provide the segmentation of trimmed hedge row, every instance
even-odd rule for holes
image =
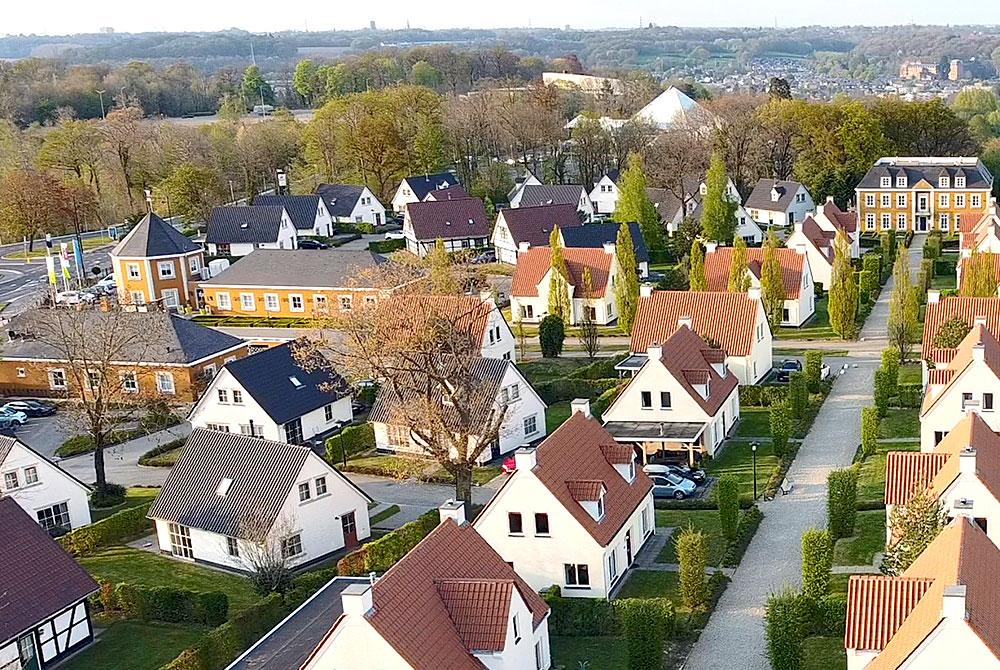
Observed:
[[[439,511],[435,509],[425,513],[417,519],[350,553],[340,560],[337,565],[337,574],[345,576],[364,576],[371,572],[382,573],[389,569],[426,536],[437,527],[440,521]]]
[[[723,565],[727,567],[734,567],[738,566],[749,544],[763,519],[764,515],[756,505],[752,504],[749,508],[742,511],[739,518],[736,535],[729,543],[723,558]]]
[[[328,438],[325,445],[326,460],[330,463],[336,465],[342,463],[345,459],[344,451],[346,454],[346,459],[375,447],[375,439],[373,426],[369,423],[346,427],[338,435]]]
[[[676,500],[671,498],[654,500],[654,507],[657,509],[672,510],[718,510],[718,505],[712,496],[711,498],[692,498],[680,500]],[[739,505],[741,509],[748,509],[754,505],[752,498],[749,495],[745,496],[741,496],[739,500]]]
[[[135,584],[102,582],[99,600],[105,612],[115,612],[126,618],[140,619],[144,621],[161,621],[171,623],[191,623],[216,627],[225,622],[228,616],[229,604],[228,596],[221,592],[198,592],[171,587],[160,587],[150,588]]]
[[[623,613],[638,606],[637,603],[648,603],[657,610],[666,623],[666,629],[660,632],[664,638],[671,634],[675,620],[674,606],[671,600],[664,598],[634,599],[627,598],[611,601],[600,599],[562,597],[559,586],[554,585],[541,593],[542,597],[549,605],[551,609],[548,626],[550,635],[573,637],[608,636],[623,633]]]
[[[75,556],[87,553],[96,549],[117,544],[140,535],[153,527],[153,522],[145,517],[153,503],[148,503],[113,514],[104,519],[71,531],[57,540],[67,552]]]
[[[138,461],[139,465],[158,467],[168,467],[173,464],[162,463],[157,457],[161,455],[179,448],[186,443],[187,438],[179,438],[174,440],[164,443],[148,451],[141,456]]]
[[[918,408],[921,406],[923,397],[923,388],[921,384],[916,383],[914,384],[897,384],[895,399],[890,402],[890,406],[901,408]]]
[[[817,599],[798,592],[787,591],[770,596],[765,616],[765,625],[769,659],[774,670],[798,670],[801,664],[803,642],[805,638],[817,635],[838,637],[843,636],[846,618],[846,601],[841,595],[827,595]]]
[[[535,386],[535,390],[546,404],[551,404],[578,398],[596,398],[610,389],[617,387],[623,381],[618,378],[591,379],[567,378],[554,379]]]
[[[180,424],[182,421],[181,417],[169,412],[155,412],[141,418],[137,428],[117,430],[107,435],[105,447],[113,446],[140,437]],[[56,455],[65,458],[95,451],[95,445],[92,436],[88,434],[74,436],[66,440],[56,451]]]
[[[375,253],[385,254],[404,249],[405,247],[405,239],[391,239],[387,240],[380,240],[368,242],[368,250]]]
[[[783,402],[786,398],[788,394],[788,385],[757,385],[745,386],[741,385],[739,389],[739,398],[741,406],[756,407],[769,407]]]
[[[574,370],[566,376],[567,378],[596,380],[612,378],[618,376],[615,366],[625,359],[628,355],[621,355],[599,360]]]

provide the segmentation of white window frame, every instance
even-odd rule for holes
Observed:
[[[896,200],[896,204],[897,208],[906,206],[906,194],[897,194]]]
[[[538,426],[537,415],[533,414],[523,418],[523,428],[525,436],[535,435],[538,431]]]
[[[217,389],[217,396],[216,394],[217,401],[221,404],[229,404],[229,391],[226,389]]]
[[[158,277],[161,279],[172,279],[176,278],[176,270],[174,262],[169,260],[167,261],[158,261],[157,264]]]
[[[66,390],[68,381],[64,369],[60,368],[55,368],[47,371],[50,389],[57,390]],[[56,383],[57,376],[61,378],[61,383]]]
[[[881,197],[881,207],[891,207],[891,194],[883,194]]]
[[[18,367],[17,369],[16,367],[16,376],[19,378],[26,378],[27,375],[26,368],[22,367]]]
[[[232,309],[232,303],[230,294],[227,292],[218,292],[216,295],[216,304],[218,309],[222,310],[231,311]]]
[[[885,176],[880,178],[880,188],[891,188],[891,177],[885,177]]]
[[[278,294],[272,293],[264,293],[264,305],[265,311],[273,312],[280,310],[280,298]]]
[[[243,399],[242,390],[238,389],[232,389],[232,403],[235,405],[243,405]]]
[[[942,230],[948,230],[950,226],[950,217],[948,213],[941,213],[939,216],[939,228]]]
[[[946,193],[940,193],[939,196],[939,207],[950,207],[950,194]]]
[[[897,214],[896,220],[897,230],[906,230],[907,226],[907,215],[901,212]]]
[[[876,225],[876,218],[874,213],[866,213],[866,230],[874,230]]]
[[[288,559],[295,558],[304,554],[304,550],[302,546],[301,533],[296,533],[282,539],[281,544],[281,555],[283,559]],[[298,551],[292,553],[289,548],[297,547]]]
[[[191,273],[198,273],[200,269],[200,265],[199,260],[197,256],[191,256],[189,260],[188,266]]]
[[[874,194],[866,194],[865,198],[866,198],[865,202],[867,207],[874,207],[876,202],[876,198]]]
[[[974,208],[978,208],[982,206],[982,200],[980,194],[970,194],[970,207]]]
[[[173,307],[175,308],[180,307],[179,290],[177,289],[164,289],[160,292],[164,307]]]
[[[890,230],[892,225],[891,218],[891,214],[887,213],[882,213],[881,218],[880,224],[882,230]]]
[[[947,176],[940,176],[938,182],[939,188],[949,188],[950,184],[950,178]]]
[[[324,417],[325,421],[329,423],[334,420],[333,404],[331,403],[324,406]]]
[[[353,295],[348,294],[338,296],[338,300],[339,310],[342,312],[347,312],[353,310]]]
[[[329,490],[326,476],[319,476],[314,481],[315,496],[318,497],[325,495],[329,492]]]
[[[297,491],[298,489],[299,502],[302,503],[306,502],[312,499],[311,487],[309,482],[298,483]]]
[[[896,188],[907,188],[907,180],[905,175],[897,175],[896,180]]]
[[[955,188],[966,188],[966,178],[963,176],[957,176],[955,179]]]
[[[256,296],[252,293],[240,292],[240,301],[241,311],[248,312],[256,312]]]
[[[131,303],[137,306],[141,306],[146,304],[146,300],[145,293],[141,290],[134,290],[130,292]]]
[[[139,385],[137,373],[133,371],[122,372],[120,377],[121,381],[122,391],[125,393],[135,394],[139,393]]]
[[[141,274],[140,265],[137,263],[126,263],[126,271],[127,279],[132,280],[141,280]]]
[[[17,470],[13,470],[3,473],[3,483],[4,489],[9,491],[21,488],[19,474]]]
[[[289,294],[289,308],[291,312],[305,312],[304,303],[304,296],[301,294]],[[298,302],[298,306],[296,308],[296,302]]]
[[[173,375],[172,373],[164,371],[156,372],[157,386],[158,391],[162,394],[174,395],[176,391]]]
[[[28,486],[38,483],[39,479],[37,466],[32,465],[25,467],[24,472],[25,485]]]
[[[965,208],[965,194],[955,194],[955,208]]]

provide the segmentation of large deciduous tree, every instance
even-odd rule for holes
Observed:
[[[26,238],[31,246],[35,237],[47,232],[60,233],[67,229],[67,203],[65,190],[60,182],[50,175],[31,170],[10,170],[0,180],[0,233],[8,243]]]

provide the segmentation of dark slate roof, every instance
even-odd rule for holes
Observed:
[[[435,190],[429,191],[425,199],[442,200],[451,200],[462,199],[471,197],[461,184]]]
[[[365,187],[356,185],[340,184],[320,184],[317,188],[317,195],[322,198],[331,216],[336,217],[346,217],[350,216]]]
[[[0,501],[0,604],[0,645],[67,607],[85,598],[99,589],[98,584],[55,540],[10,497],[2,497]]]
[[[349,393],[345,379],[331,370],[321,368],[307,371],[300,367],[294,356],[294,343],[290,342],[226,364],[225,368],[257,402],[273,421],[280,425],[342,398]],[[294,377],[301,385],[291,382]]]
[[[129,312],[107,313],[95,309],[76,311],[62,310],[58,318],[86,320],[85,329],[92,330],[115,327],[129,329],[147,336],[136,340],[132,352],[122,347],[120,354],[129,355],[131,360],[154,363],[188,364],[232,349],[244,343],[241,339],[181,317],[163,312]],[[48,308],[39,308],[20,313],[10,321],[9,329],[21,336],[0,346],[0,356],[15,358],[37,358],[53,360],[65,360],[65,355],[50,344],[31,337],[31,333],[37,331],[53,319]],[[83,349],[76,353],[82,358],[87,356],[87,351]],[[103,354],[96,350],[92,356],[96,361]],[[98,348],[102,343],[95,340],[92,345]]]
[[[126,257],[152,257],[181,255],[200,250],[200,247],[154,213],[149,213],[119,242],[111,252],[111,256]]]
[[[322,641],[333,625],[343,613],[342,602],[342,593],[349,585],[359,583],[366,584],[370,581],[367,577],[356,578],[339,576],[334,578],[267,634],[249,650],[225,669],[228,670],[293,670],[301,667]]]
[[[363,250],[258,249],[202,284],[208,285],[239,286],[341,288],[349,286],[352,279],[362,270],[387,263],[387,259],[375,253]]]
[[[404,179],[413,194],[422,202],[427,194],[432,190],[450,186],[460,185],[460,182],[456,174],[449,172],[434,174],[410,176]]]
[[[896,158],[883,158],[876,162],[858,184],[856,188],[881,188],[881,178],[888,175],[892,180],[892,188],[895,188],[896,178],[902,172],[907,178],[907,188],[911,188],[922,179],[926,180],[932,188],[938,188],[938,178],[946,174],[950,179],[950,187],[954,189],[954,180],[956,176],[966,176],[966,188],[977,189],[991,188],[993,181],[993,177],[983,163],[975,158],[956,158],[950,161],[946,159]]]
[[[743,207],[768,211],[787,211],[794,201],[795,194],[802,185],[796,181],[782,181],[770,179],[760,179],[755,186]],[[771,188],[777,188],[780,194],[778,201],[773,201],[771,197]]]
[[[582,194],[586,191],[581,185],[529,185],[524,187],[522,196],[518,204],[524,207],[553,204],[572,204],[578,207]]]
[[[407,211],[416,239],[422,241],[433,241],[437,239],[489,238],[491,231],[491,224],[482,201],[476,197],[456,200],[434,201],[407,204]]]
[[[603,244],[616,242],[620,223],[593,223],[562,230],[564,245],[569,248],[601,248]],[[649,262],[649,252],[638,223],[628,223],[635,250],[637,262]]]
[[[566,204],[529,207],[508,208],[500,211],[515,243],[527,242],[532,246],[547,246],[553,226],[559,226],[560,230],[581,226],[580,217],[575,205]]]
[[[258,195],[254,201],[253,207],[264,206],[284,207],[296,229],[312,231],[315,226],[320,197],[316,195]]]
[[[279,206],[249,206],[247,207],[216,207],[212,210],[206,235],[206,243],[267,243],[277,241],[284,208]]]
[[[272,527],[284,503],[298,478],[310,452],[310,448],[243,435],[196,429],[187,440],[181,457],[171,471],[149,512],[149,518],[159,519],[229,536],[257,540]],[[223,479],[233,480],[225,496],[218,495],[219,486]],[[360,492],[332,466],[332,472]],[[248,519],[254,520],[250,526],[259,532],[249,534]]]

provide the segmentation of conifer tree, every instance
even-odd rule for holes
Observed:
[[[689,287],[691,291],[707,291],[707,281],[705,276],[704,261],[704,252],[700,243],[696,240],[692,242],[690,258]]]
[[[617,233],[615,253],[618,270],[617,279],[614,289],[618,316],[618,325],[623,332],[630,335],[636,312],[639,293],[639,282],[636,270],[637,264],[634,245],[629,226],[622,222]]]
[[[571,319],[571,303],[569,298],[568,269],[564,255],[564,249],[560,232],[558,226],[554,226],[550,238],[550,268],[551,266],[548,302],[548,314],[558,316],[566,325]]]
[[[971,255],[966,261],[963,269],[962,278],[961,295],[968,297],[992,297],[997,295],[997,279],[995,267],[995,253],[984,253],[974,250]]]
[[[702,226],[706,238],[720,243],[733,238],[736,226],[735,212],[736,206],[727,193],[728,182],[725,161],[717,150],[713,155],[706,178],[706,192],[702,205]]]

